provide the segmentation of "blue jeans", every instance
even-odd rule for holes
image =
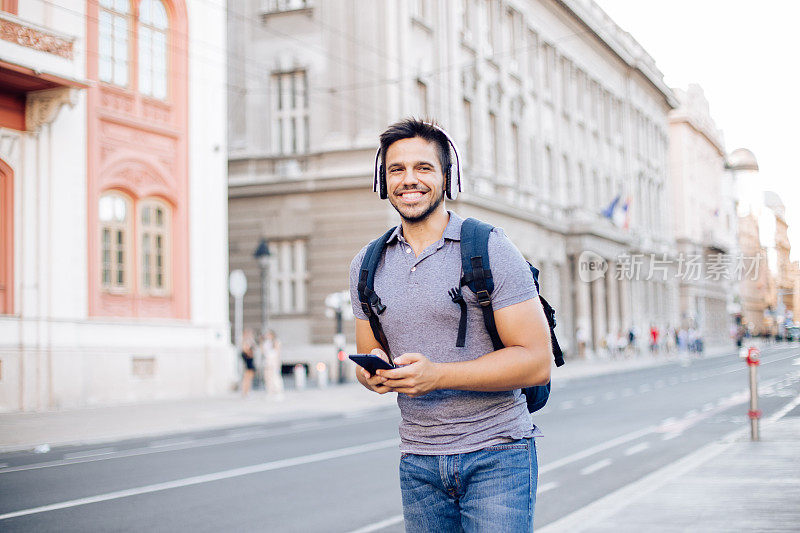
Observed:
[[[535,444],[531,437],[508,443],[488,447],[479,451],[461,454],[428,456],[402,453],[399,470],[406,532],[502,532],[507,533],[532,531],[538,472]]]

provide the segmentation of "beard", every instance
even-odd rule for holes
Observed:
[[[409,223],[416,223],[421,222],[428,218],[440,205],[444,199],[445,193],[443,189],[440,195],[435,200],[430,203],[428,207],[418,214],[404,213],[400,206],[393,201],[390,195],[390,202],[401,217],[402,220]],[[401,206],[408,209],[411,206]]]

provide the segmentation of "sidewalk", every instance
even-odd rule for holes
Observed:
[[[41,445],[55,446],[99,443],[117,440],[254,424],[278,424],[304,418],[350,415],[374,409],[396,409],[395,396],[370,394],[358,382],[332,386],[322,389],[310,387],[302,391],[288,389],[281,401],[269,396],[262,391],[254,391],[247,400],[234,393],[221,397],[180,400],[165,400],[123,405],[40,412],[0,413],[0,452],[31,449]],[[649,353],[629,359],[570,360],[563,367],[553,369],[553,380],[562,384],[571,379],[631,370],[668,363],[675,360],[664,355],[653,356]]]
[[[150,402],[124,405],[43,412],[0,413],[0,452],[29,449],[42,445],[57,446],[107,442],[122,439],[162,435],[252,424],[279,424],[300,419],[347,415],[377,409],[396,409],[395,396],[371,394],[358,383],[348,383],[341,385],[332,385],[322,389],[287,390],[281,400],[267,396],[264,391],[254,391],[247,399],[233,393],[222,397]]]
[[[712,443],[681,459],[541,529],[538,533],[577,532],[668,532],[701,531],[705,532],[758,531],[798,531],[800,518],[800,395],[780,412],[762,423],[760,442],[750,442],[749,428]]]

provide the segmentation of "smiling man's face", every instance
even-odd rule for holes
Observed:
[[[388,197],[391,203],[405,221],[413,223],[423,221],[441,205],[444,197],[444,180],[436,144],[419,137],[413,137],[399,140],[390,145],[386,151],[385,163]]]

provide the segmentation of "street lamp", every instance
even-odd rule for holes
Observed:
[[[268,271],[271,254],[269,248],[268,241],[263,237],[253,255],[259,263],[261,275],[261,308],[262,330],[262,334],[266,333],[268,325]]]

